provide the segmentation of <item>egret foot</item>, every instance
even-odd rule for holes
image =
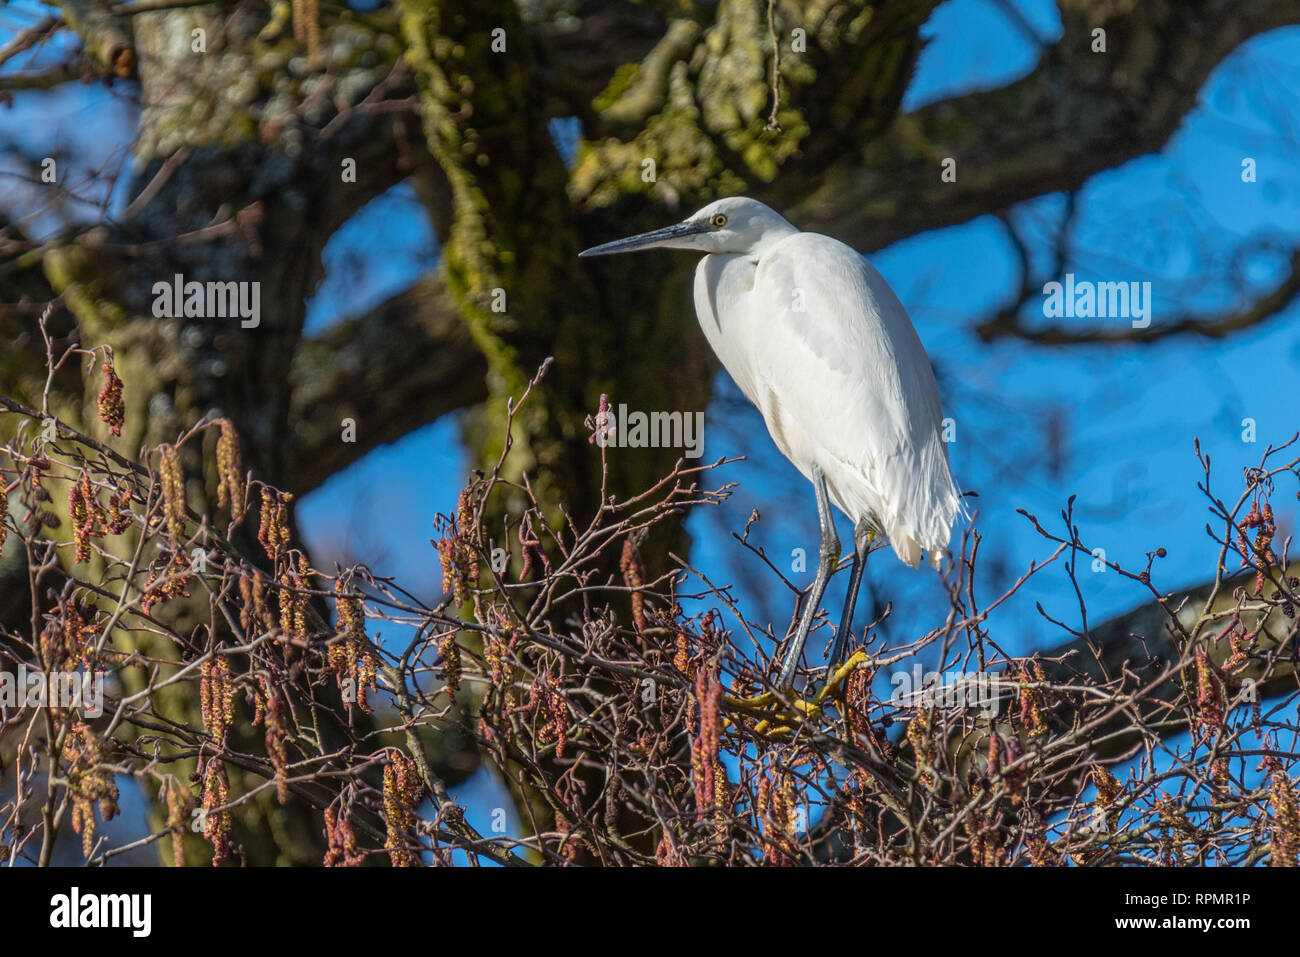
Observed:
[[[753,727],[754,733],[770,740],[781,740],[792,735],[799,726],[808,721],[821,723],[824,715],[824,705],[829,697],[834,696],[853,671],[871,660],[867,652],[858,650],[845,662],[829,674],[825,683],[814,697],[806,698],[790,693],[779,696],[777,691],[770,691],[753,697],[741,698],[723,695],[724,704],[730,709],[757,720]],[[724,725],[729,726],[732,722],[730,718],[724,717]]]

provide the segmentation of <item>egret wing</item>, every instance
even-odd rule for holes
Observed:
[[[853,520],[865,518],[888,535],[901,560],[915,566],[924,548],[935,562],[946,547],[961,502],[951,476],[943,441],[940,399],[929,360],[904,308],[880,275],[850,247],[827,237],[802,232],[778,243],[758,262],[752,294],[755,322],[746,330],[753,342],[747,351],[753,400],[761,410],[777,445],[807,475],[815,462],[825,474],[833,499]]]

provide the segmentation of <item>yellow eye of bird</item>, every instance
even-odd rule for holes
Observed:
[[[712,226],[716,228],[720,228],[726,225],[727,221],[726,215],[718,213],[713,216],[710,221]]]

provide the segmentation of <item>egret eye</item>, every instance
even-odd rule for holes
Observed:
[[[709,223],[715,228],[721,228],[725,226],[727,222],[727,215],[719,213],[712,216]]]

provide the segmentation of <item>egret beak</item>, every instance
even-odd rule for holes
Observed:
[[[592,247],[579,253],[580,258],[608,255],[660,247],[671,247],[674,241],[710,231],[710,226],[705,222],[684,222],[672,226]]]

